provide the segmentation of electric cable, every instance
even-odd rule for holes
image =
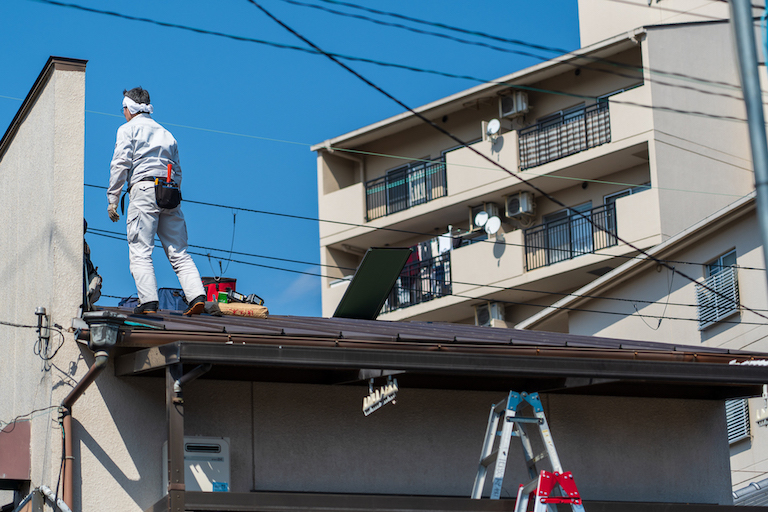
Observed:
[[[270,18],[302,41],[323,54],[332,61],[343,68],[411,113],[441,133],[449,137],[459,144],[466,147],[480,157],[504,170],[509,174],[561,207],[568,208],[565,204],[544,191],[538,186],[508,170],[502,165],[476,149],[472,147],[449,131],[430,120],[372,82],[333,56],[326,53],[316,45],[277,18],[257,2],[253,0],[246,0]],[[633,244],[617,236],[616,239],[659,264],[678,274],[693,283],[697,283],[695,279],[656,258],[649,253],[637,247]],[[737,305],[767,320],[768,316],[764,315],[749,308],[707,285],[698,283],[701,287],[711,293]],[[576,212],[579,216],[593,226],[599,229],[598,225],[588,216],[581,212]]]
[[[357,19],[380,25],[404,30],[419,34],[445,39],[462,44],[477,46],[500,52],[513,54],[536,59],[543,62],[551,60],[552,56],[544,56],[524,51],[501,47],[482,42],[472,41],[437,32],[419,29],[405,25],[383,21],[363,15],[353,14],[297,0],[280,0],[284,2],[293,5],[317,9],[335,15]],[[642,77],[643,68],[634,68],[633,71],[638,71],[639,75],[630,75],[612,70],[593,67],[589,70],[625,78],[636,79],[661,85],[698,92],[704,94],[740,100],[744,97],[702,89],[696,87],[660,81],[656,78]],[[571,66],[577,69],[582,68],[581,64],[565,60],[562,64]],[[583,57],[593,63],[601,63],[604,58]],[[563,51],[567,55],[574,55],[573,52]]]
[[[541,45],[491,34],[482,31],[466,29],[442,23],[429,21],[396,13],[381,10],[338,0],[318,0],[326,3],[343,6],[385,16],[391,17],[425,25],[484,38],[496,41],[554,53],[560,55],[577,55],[573,52],[562,48]],[[595,61],[640,72],[647,71],[651,73],[693,81],[705,84],[715,85],[740,91],[742,87],[734,84],[691,76],[682,73],[663,71],[652,68],[637,67],[625,63],[608,60],[603,58],[590,57]]]
[[[12,432],[15,428],[16,422],[20,419],[30,416],[32,416],[37,413],[42,412],[49,411],[47,410],[58,408],[58,405],[52,405],[44,408],[36,409],[28,413],[17,416],[11,420],[6,422],[0,421],[0,434]],[[14,425],[10,430],[3,430],[9,425]]]
[[[473,283],[451,280],[450,285],[458,285],[469,286],[479,289],[487,288],[499,291],[522,292],[546,295],[551,295],[584,299],[606,300],[610,301],[647,304],[656,304],[656,301],[632,298],[613,297],[607,296],[561,292],[534,289],[521,286],[504,286],[488,284]],[[92,234],[124,242],[125,234],[103,230],[98,230]],[[329,268],[354,271],[354,268],[344,267],[291,260],[287,260],[295,263],[304,264],[310,266],[324,266]],[[667,296],[667,306],[700,308],[699,304],[672,303]],[[265,257],[250,253],[238,253],[236,254],[254,257]],[[322,274],[308,274],[325,278],[334,279],[334,277]],[[400,286],[399,289],[416,292],[417,288],[408,288]],[[206,247],[201,248],[222,252],[227,250]],[[268,267],[276,270],[291,271],[290,269],[275,267]],[[120,299],[124,297],[102,294],[102,296]],[[162,249],[162,245],[155,241],[155,247]],[[757,311],[768,312],[766,309],[754,309]],[[201,255],[200,253],[189,252],[192,254]],[[284,259],[268,257],[272,259],[283,260]],[[477,300],[483,300],[482,298],[473,297]],[[532,305],[532,303],[520,303]],[[89,230],[93,229],[89,225]],[[235,261],[239,263],[249,263]],[[199,248],[202,246],[193,246]],[[674,272],[672,275],[674,280]]]
[[[242,207],[184,199],[188,203],[225,209],[234,209],[245,212],[275,216],[315,222],[319,222],[365,228],[374,231],[385,231],[422,236],[435,237],[435,232],[430,233],[386,227],[379,227],[356,223],[317,218],[264,210],[259,210]],[[647,260],[643,256],[604,254],[599,249],[594,251],[571,251],[577,255],[593,254],[599,256],[604,256],[608,259]],[[495,240],[482,240],[472,243],[481,243],[526,248],[525,244],[518,244],[510,242],[502,242]],[[239,253],[235,251],[234,254],[245,255],[298,263],[326,266],[318,263],[312,263],[293,261],[288,259],[255,255],[248,253]],[[706,263],[682,261],[678,260],[664,259],[667,263],[674,264],[705,265]],[[735,265],[735,268],[747,270],[766,271],[765,268]],[[106,186],[83,184],[87,187],[107,190]],[[461,239],[469,233],[451,235],[452,239]],[[107,233],[118,234],[116,233],[89,227],[89,231],[103,231]],[[548,247],[528,246],[534,249],[548,249]],[[209,249],[201,245],[196,248]],[[220,249],[211,249],[223,252],[227,252]],[[348,268],[329,266],[333,268]]]
[[[484,84],[493,84],[512,89],[552,94],[584,100],[597,101],[599,97],[546,89],[525,85],[488,80],[472,76],[427,69],[418,67],[335,53],[321,52],[307,48],[228,34],[145,18],[121,14],[115,12],[91,8],[75,4],[60,2],[56,0],[32,0],[38,2],[123,18],[129,20],[155,24],[163,27],[174,28],[246,42],[261,44],[277,48],[293,50],[316,55],[324,55],[332,58],[340,63],[339,59],[376,65],[380,66],[400,69],[450,78],[467,80]],[[614,100],[614,104],[619,104],[678,114],[733,122],[746,123],[746,119],[733,116],[721,115],[698,111],[692,111],[657,105],[646,105],[635,102]]]

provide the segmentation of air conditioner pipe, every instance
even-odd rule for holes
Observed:
[[[186,374],[182,376],[174,382],[174,389],[173,389],[175,393],[181,393],[184,385],[196,379],[211,370],[213,364],[207,363],[198,366]]]
[[[100,350],[95,353],[95,361],[86,374],[78,383],[61,403],[60,410],[62,417],[62,424],[64,439],[63,479],[62,483],[63,493],[63,501],[71,510],[73,506],[73,464],[74,460],[73,453],[73,447],[71,415],[71,410],[74,404],[92,383],[96,378],[106,367],[109,357],[109,353],[105,350]]]

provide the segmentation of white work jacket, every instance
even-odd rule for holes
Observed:
[[[171,133],[151,118],[149,114],[141,113],[118,128],[113,158],[110,167],[110,181],[107,194],[110,205],[118,203],[122,189],[132,169],[131,183],[134,184],[147,177],[167,178],[167,164],[172,163],[172,181],[180,185],[182,176],[179,161],[177,142]]]

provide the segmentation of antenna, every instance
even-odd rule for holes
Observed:
[[[490,217],[485,223],[484,229],[488,235],[493,235],[497,233],[501,226],[501,219],[497,216]]]
[[[500,121],[497,119],[491,119],[487,125],[486,131],[486,135],[490,138],[492,142],[495,142],[499,135],[501,127]]]
[[[484,227],[489,219],[489,214],[485,211],[481,211],[476,214],[474,221],[475,226],[479,227],[480,228]]]

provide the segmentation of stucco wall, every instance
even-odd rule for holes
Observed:
[[[466,496],[471,492],[490,405],[505,398],[505,393],[401,389],[396,405],[388,405],[366,418],[361,411],[361,400],[368,390],[364,387],[246,383],[197,380],[185,388],[186,435],[222,436],[231,438],[232,491],[262,490],[423,494]],[[549,395],[544,397],[545,410],[565,470],[572,470],[584,498],[596,500],[679,501],[730,503],[728,452],[722,402]],[[151,406],[140,445],[132,446],[134,463],[143,477],[159,473],[162,439],[153,437],[157,428],[148,422],[156,412],[163,381],[149,378],[155,387],[150,395],[158,398]],[[514,495],[518,484],[527,480],[520,447],[513,442],[503,496]],[[160,479],[144,483],[160,498]],[[127,414],[115,418],[119,432],[126,430]],[[115,393],[113,407],[123,409],[122,399]],[[143,401],[149,386],[139,382]]]
[[[660,213],[662,231],[668,238],[753,190],[754,184],[746,123],[738,120],[746,119],[744,105],[738,90],[715,85],[712,81],[739,84],[731,30],[727,23],[651,28],[644,43],[644,65],[654,70],[673,72],[686,78],[651,72],[651,92],[654,106],[654,140],[650,150],[653,161],[651,182],[659,189]],[[685,48],[685,51],[670,51],[670,48]]]
[[[49,78],[43,81],[36,100],[0,157],[0,175],[4,184],[0,189],[0,275],[6,291],[6,299],[0,303],[0,320],[17,324],[36,325],[35,308],[44,306],[52,321],[68,329],[81,301],[83,252],[84,75],[84,63],[82,70],[53,70]],[[37,336],[34,330],[0,325],[0,419],[5,422],[38,409],[32,416],[31,477],[33,487],[42,484],[55,487],[60,464],[61,434],[55,422],[57,415],[55,408],[78,376],[86,369],[79,358],[80,350],[69,333],[51,335],[49,355],[62,344],[50,368],[34,352]]]

